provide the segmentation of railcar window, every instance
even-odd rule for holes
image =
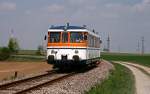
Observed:
[[[84,35],[84,40],[87,40],[87,35]]]
[[[71,32],[70,35],[70,42],[74,43],[78,43],[83,41],[84,39],[84,35],[82,33],[78,32]]]
[[[62,42],[64,43],[68,42],[68,32],[63,32],[62,35]]]
[[[60,34],[61,36],[60,32],[50,32],[50,43],[56,43],[60,42]]]

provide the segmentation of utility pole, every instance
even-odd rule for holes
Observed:
[[[110,38],[108,34],[107,45],[107,51],[110,52]]]
[[[145,49],[144,45],[145,39],[144,41],[144,37],[141,38],[142,44],[142,52],[140,53],[144,54]]]
[[[140,42],[138,40],[137,49],[137,53],[140,53]]]

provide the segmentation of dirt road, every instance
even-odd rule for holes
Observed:
[[[149,73],[150,72],[150,68],[140,65],[127,62],[115,62],[121,64],[125,66],[130,69],[133,73],[135,77],[136,92],[136,94],[150,94],[150,76],[145,73],[139,69],[142,69],[147,72]]]

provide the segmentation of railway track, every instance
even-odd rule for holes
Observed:
[[[39,89],[47,85],[50,85],[61,80],[71,76],[75,74],[75,72],[64,74],[60,74],[55,72],[57,71],[52,71],[46,74],[44,74],[37,76],[33,77],[20,80],[8,83],[1,85],[0,86],[0,94],[26,94],[27,92],[31,92],[30,91]]]

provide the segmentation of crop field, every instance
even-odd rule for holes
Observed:
[[[119,53],[102,53],[102,58],[106,60],[113,61],[126,61],[136,63],[143,65],[148,66],[150,67],[150,55],[149,54],[143,55],[137,54],[133,54]]]
[[[36,52],[38,51],[34,50],[21,50],[16,54],[11,54],[10,57],[5,60],[1,60],[0,63],[0,81],[3,80],[9,80],[13,78],[14,78],[15,71],[16,72],[18,72],[18,77],[27,76],[25,75],[34,74],[40,72],[45,72],[43,71],[48,70],[52,68],[52,66],[46,63],[46,57],[43,55],[37,55]]]
[[[0,61],[0,81],[3,80],[9,80],[14,77],[15,72],[17,72],[18,75],[16,76],[21,77],[31,74],[34,74],[47,71],[48,70],[52,69],[52,66],[48,64],[45,62],[37,62],[39,63],[35,62],[25,62],[25,61],[23,62],[9,61],[10,62],[6,61]]]

